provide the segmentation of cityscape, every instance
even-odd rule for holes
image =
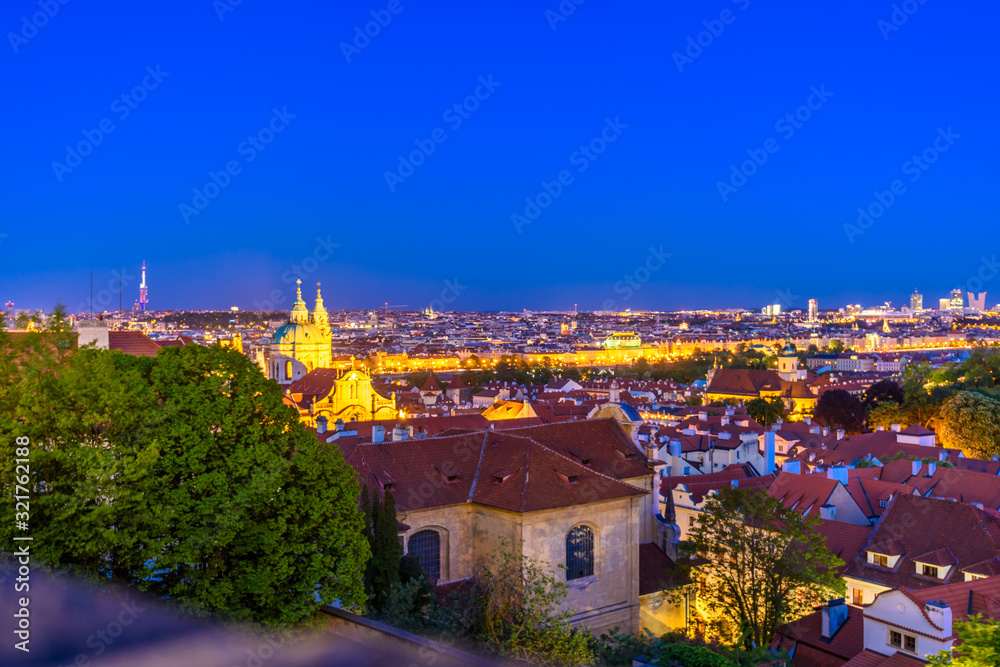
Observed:
[[[1000,667],[1000,301],[997,227],[994,34],[1000,7],[925,2],[768,5],[749,0],[606,4],[570,0],[485,6],[387,0],[281,5],[226,0],[86,6],[62,0],[18,0],[0,12],[10,50],[2,78],[9,118],[0,251],[0,665],[71,667],[518,667]]]

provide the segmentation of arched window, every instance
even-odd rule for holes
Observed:
[[[567,571],[566,575],[567,581],[594,575],[594,533],[591,527],[584,525],[577,525],[569,532],[566,539],[566,561]]]
[[[408,543],[408,553],[418,559],[422,569],[428,578],[439,578],[441,569],[441,539],[438,532],[433,530],[422,530],[410,536]]]
[[[285,373],[286,379],[292,379],[293,370],[292,369],[292,361],[286,361]]]

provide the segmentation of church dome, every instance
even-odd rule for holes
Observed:
[[[308,344],[322,344],[324,338],[322,332],[313,324],[306,322],[290,322],[277,329],[272,339],[273,344],[299,345]]]

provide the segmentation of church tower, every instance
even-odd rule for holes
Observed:
[[[328,313],[324,306],[320,288],[321,284],[317,282],[317,294],[315,303],[315,307],[312,314],[312,319],[313,323],[325,336],[329,336],[330,332],[329,319]]]
[[[296,281],[298,286],[296,299],[293,303],[293,307],[290,314],[290,322],[296,324],[305,324],[309,322],[309,313],[307,309],[301,293],[301,279]]]

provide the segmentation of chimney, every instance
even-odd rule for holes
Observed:
[[[828,479],[835,479],[845,486],[848,484],[848,468],[845,466],[840,465],[836,466],[830,466],[827,470],[827,475]]]
[[[822,427],[821,432],[821,436],[825,437],[829,435],[830,431],[828,427]]]
[[[796,460],[786,460],[782,465],[782,470],[789,473],[796,474],[801,474],[801,463]]]
[[[775,469],[775,433],[772,431],[768,431],[764,433],[765,465],[764,475],[769,475],[773,473]]]
[[[701,411],[697,413],[699,422],[700,421],[706,421],[707,419],[707,412],[703,411]]]
[[[838,441],[844,439],[845,434],[845,430],[843,429],[837,429],[836,434],[836,438]]]
[[[408,433],[406,429],[401,425],[397,424],[394,428],[392,432],[392,441],[402,441],[407,439]]]
[[[825,504],[819,507],[819,518],[827,520],[836,520],[836,505]]]
[[[926,476],[931,477],[935,474],[936,470],[936,462],[929,462],[928,465],[928,472]]]
[[[320,415],[316,420],[316,432],[319,434],[323,434],[327,432],[328,420],[326,416]]]
[[[943,448],[939,453],[939,457],[938,457],[940,462],[943,462],[947,460],[947,453]],[[997,456],[994,456],[994,461],[1000,460]]]
[[[726,416],[722,416],[720,420],[720,425],[724,426],[729,424],[730,422],[730,417],[731,416],[727,415]]]
[[[884,426],[880,426],[882,425],[878,426],[877,425],[876,432],[878,432],[884,431]]]
[[[912,460],[911,463],[911,472],[912,476],[919,476],[922,466],[922,462],[919,460]]]
[[[730,479],[731,487],[733,488],[737,488],[739,484],[738,483],[738,479],[732,479],[731,481]]]
[[[342,419],[338,418],[335,423],[335,431],[340,432],[344,430],[344,423]]]
[[[808,416],[804,416],[806,417],[803,417],[803,421],[808,425],[811,425],[812,421],[812,418]]]
[[[781,425],[785,422],[783,422],[783,418],[779,417],[776,421],[776,425]]]
[[[828,639],[832,638],[848,618],[848,608],[843,598],[839,598],[830,600],[827,605],[823,606],[821,612],[822,619],[821,628],[821,638]]]
[[[899,424],[891,424],[890,427],[893,432],[897,432],[897,433],[901,431],[901,425]]]
[[[675,439],[671,439],[669,443],[669,451],[671,457],[680,458],[681,454],[681,444],[679,440]]]
[[[375,425],[372,429],[372,443],[380,443],[384,442],[386,430],[384,426],[380,425]]]
[[[943,629],[943,637],[950,637],[952,634],[952,611],[945,601],[941,600],[930,600],[925,603],[925,611],[930,620],[936,625]]]

